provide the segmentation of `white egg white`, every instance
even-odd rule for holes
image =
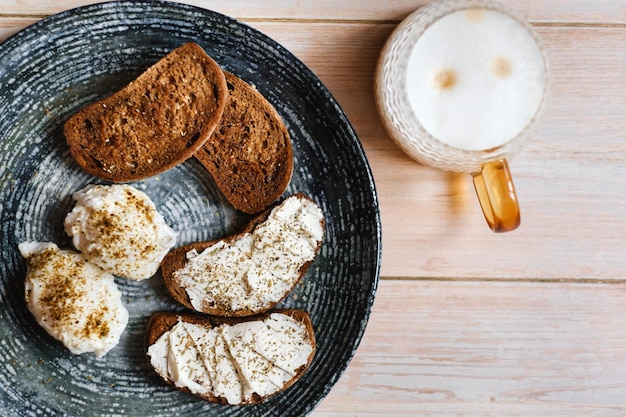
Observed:
[[[19,245],[20,253],[26,258],[28,271],[25,282],[25,297],[27,306],[39,324],[52,336],[62,342],[74,355],[93,351],[98,358],[104,355],[117,345],[129,319],[129,314],[122,302],[122,294],[118,289],[112,275],[86,259],[82,254],[72,251],[59,249],[56,244],[49,242],[24,242]]]
[[[163,258],[176,243],[177,233],[167,225],[164,219],[148,196],[130,185],[121,184],[111,185],[90,185],[72,195],[77,204],[66,217],[64,224],[66,233],[71,237],[75,248],[81,252],[91,261],[114,275],[140,281],[149,278],[156,273]]]

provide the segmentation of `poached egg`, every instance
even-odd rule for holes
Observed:
[[[167,225],[163,217],[157,210],[154,204],[145,193],[129,185],[123,184],[90,185],[73,194],[76,204],[72,211],[66,216],[64,224],[66,233],[71,237],[74,247],[81,252],[92,262],[114,275],[135,280],[142,280],[152,277],[158,269],[163,258],[176,243],[177,233]]]
[[[60,341],[75,355],[93,351],[97,357],[101,357],[117,345],[129,319],[129,314],[122,302],[122,295],[117,286],[112,275],[86,259],[82,254],[69,250],[62,250],[53,242],[24,242],[19,244],[19,250],[27,262],[27,275],[25,281],[25,298],[28,309],[34,316],[36,320],[51,336]]]

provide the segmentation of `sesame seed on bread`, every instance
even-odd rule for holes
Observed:
[[[84,107],[68,119],[64,126],[64,133],[72,155],[79,165],[92,175],[115,182],[125,182],[149,177],[169,169],[187,159],[200,149],[216,128],[223,113],[228,92],[223,72],[217,63],[196,43],[186,43],[169,53],[125,87],[108,97]]]

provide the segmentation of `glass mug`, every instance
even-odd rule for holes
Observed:
[[[390,136],[405,153],[422,164],[449,171],[470,173],[486,220],[492,230],[498,233],[513,230],[520,225],[520,211],[507,160],[519,150],[531,136],[545,108],[551,84],[549,65],[541,39],[529,23],[501,4],[484,0],[446,0],[433,3],[410,14],[393,32],[381,52],[375,75],[376,102],[382,121]]]

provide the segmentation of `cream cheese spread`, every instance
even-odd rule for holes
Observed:
[[[86,259],[82,254],[72,251],[59,249],[56,244],[49,242],[24,242],[18,245],[20,251],[27,261],[27,274],[25,282],[25,297],[27,306],[39,324],[52,336],[62,342],[74,355],[93,351],[99,358],[116,346],[128,322],[129,314],[122,302],[122,295],[116,285],[112,275]]]
[[[209,328],[179,320],[170,330],[163,333],[157,341],[147,349],[151,364],[161,376],[172,381],[178,387],[187,387],[193,394],[225,398],[229,404],[242,404],[250,401],[255,393],[263,398],[282,390],[308,362],[314,348],[306,326],[288,315],[280,313],[272,313],[265,319]]]
[[[249,233],[244,234],[231,241],[220,240],[200,253],[193,249],[187,253],[187,261],[184,267],[174,272],[173,276],[179,286],[184,288],[195,310],[204,311],[208,308],[219,308],[225,311],[235,311],[248,309],[254,311],[262,311],[282,299],[300,278],[302,267],[315,258],[323,237],[323,215],[321,209],[311,200],[298,196],[292,196],[273,209],[266,220]]]
[[[90,260],[112,274],[136,280],[148,279],[156,273],[163,258],[176,243],[177,233],[165,223],[162,215],[158,213],[153,203],[145,193],[125,184],[107,185],[90,185],[72,195],[76,203],[74,208],[65,218],[65,231],[72,239],[74,246]]]

